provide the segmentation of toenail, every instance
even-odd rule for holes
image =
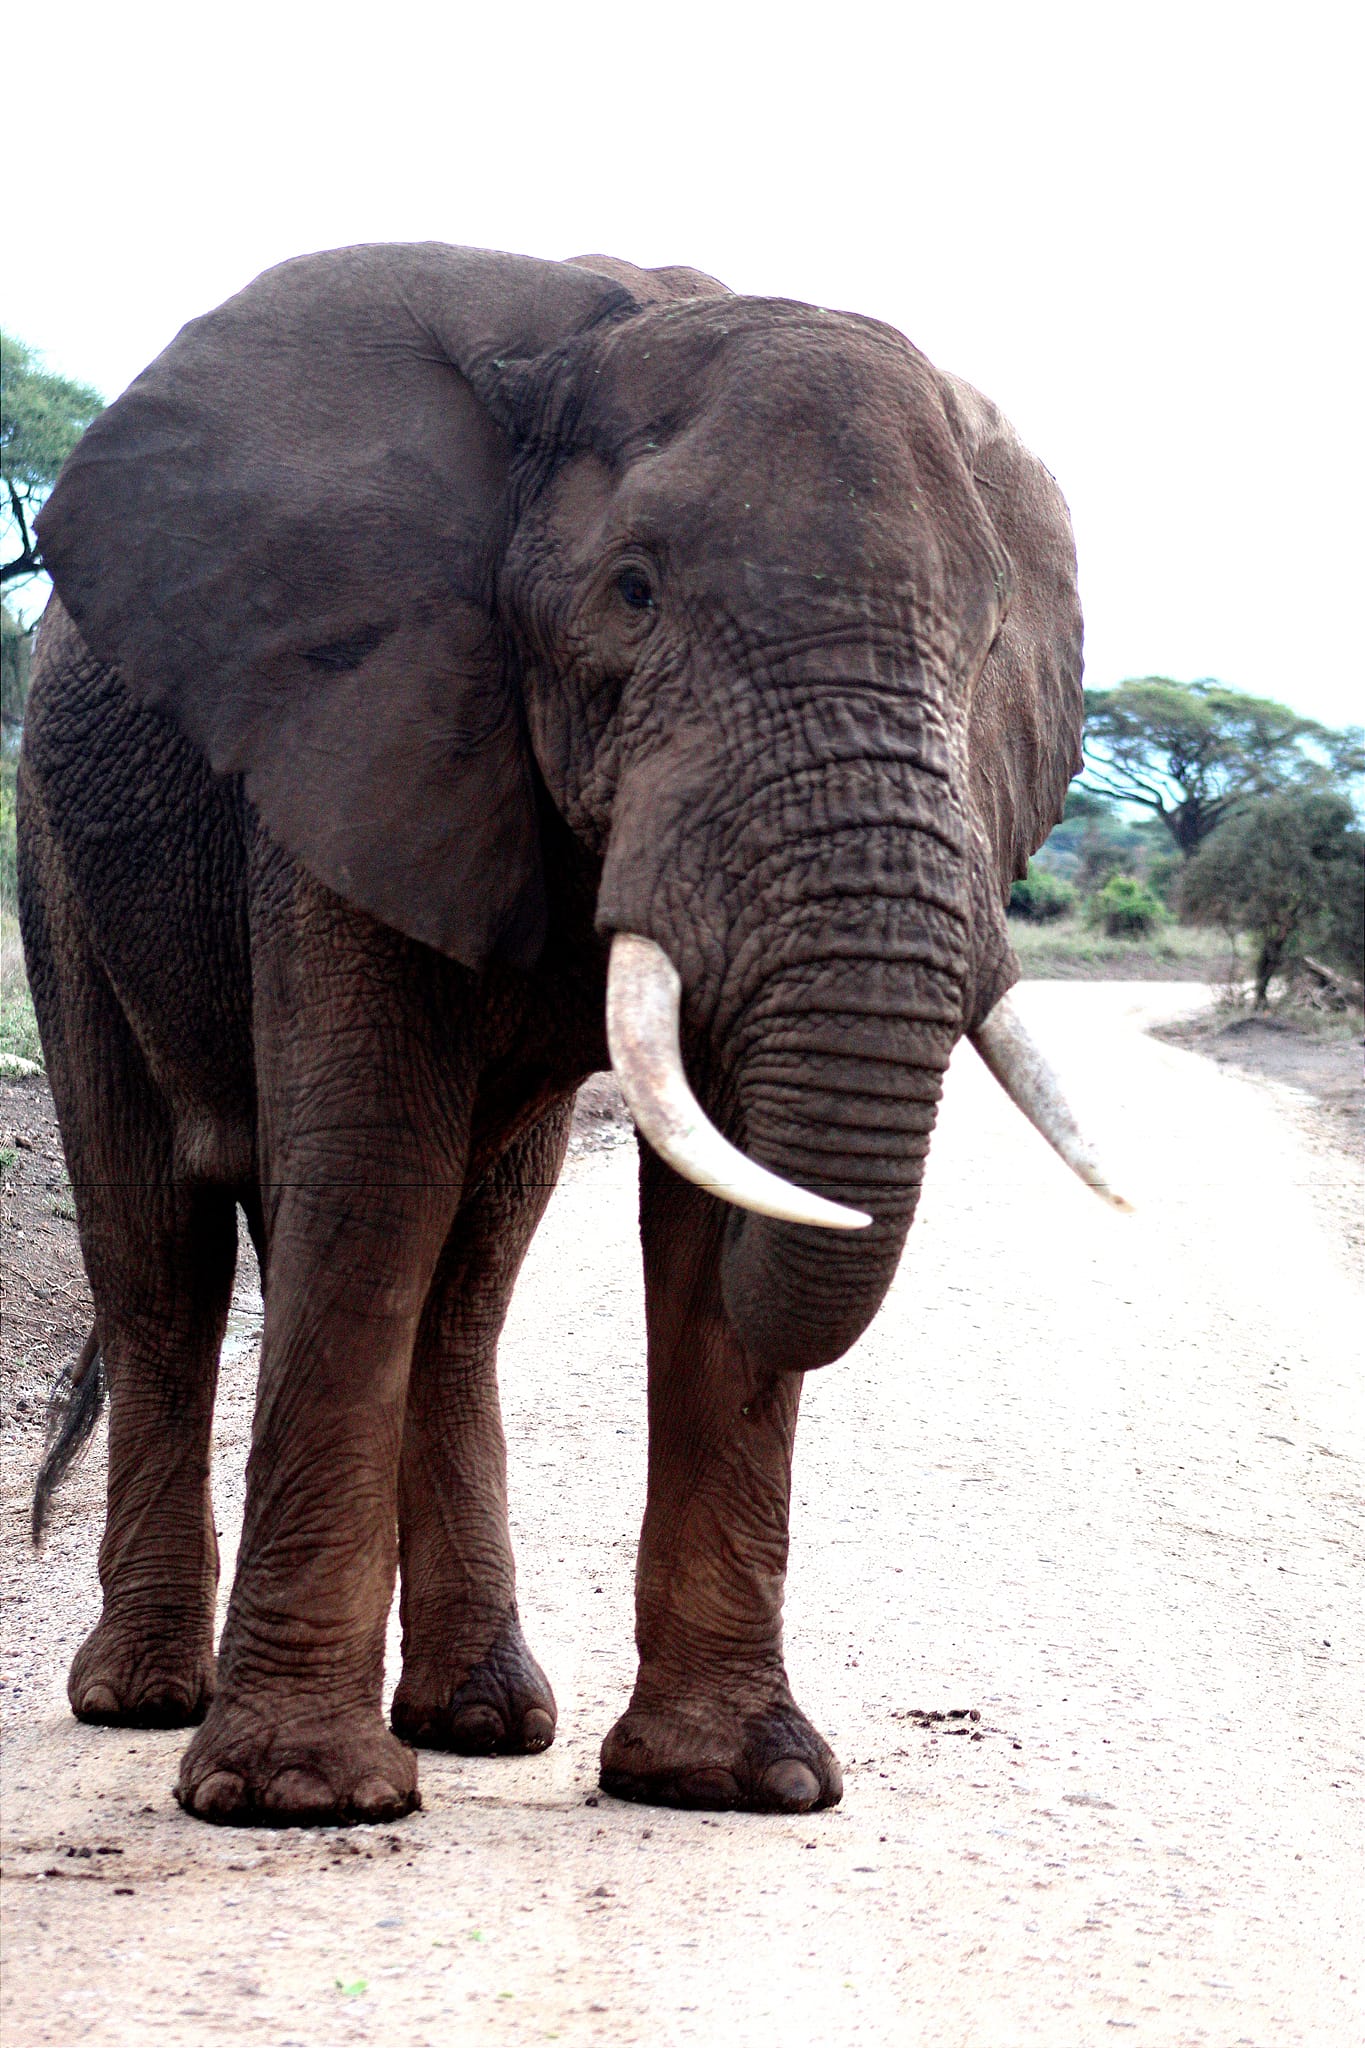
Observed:
[[[805,1763],[788,1757],[769,1765],[760,1779],[759,1792],[764,1802],[777,1810],[793,1812],[807,1812],[813,1808],[820,1796],[820,1783],[815,1773]]]
[[[317,1774],[302,1767],[288,1767],[278,1772],[266,1787],[261,1803],[270,1811],[304,1813],[327,1811],[335,1806],[336,1800],[330,1785]]]
[[[111,1688],[101,1683],[94,1683],[87,1687],[82,1696],[80,1710],[82,1714],[103,1716],[117,1714],[120,1710],[120,1702]]]
[[[236,1773],[225,1771],[215,1771],[194,1788],[190,1802],[192,1811],[200,1816],[211,1817],[235,1811],[241,1803],[245,1788],[243,1779]]]
[[[685,1800],[701,1805],[732,1805],[740,1796],[738,1781],[729,1771],[718,1768],[696,1770],[678,1780],[678,1791]]]
[[[553,1740],[556,1722],[548,1712],[540,1708],[530,1708],[522,1719],[522,1740],[527,1752],[538,1752],[548,1748]]]
[[[504,1737],[505,1729],[502,1717],[491,1707],[485,1704],[477,1704],[465,1708],[454,1717],[453,1729],[464,1741],[486,1745],[491,1748]]]
[[[404,1797],[391,1783],[376,1775],[362,1781],[353,1794],[351,1803],[355,1812],[362,1817],[378,1819],[397,1812],[405,1803]]]

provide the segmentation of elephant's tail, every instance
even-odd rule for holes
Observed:
[[[48,1402],[46,1451],[36,1479],[32,1506],[31,1533],[34,1546],[41,1544],[51,1497],[70,1469],[87,1448],[103,1406],[106,1390],[106,1377],[96,1329],[93,1325],[77,1358],[63,1369],[53,1386]]]

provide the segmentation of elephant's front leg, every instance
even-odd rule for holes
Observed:
[[[799,1374],[760,1372],[750,1365],[723,1312],[718,1272],[726,1210],[712,1197],[681,1181],[647,1152],[642,1160],[641,1199],[649,1343],[649,1479],[636,1582],[638,1677],[630,1707],[603,1743],[601,1783],[617,1796],[673,1805],[792,1812],[833,1804],[842,1796],[842,1776],[833,1753],[793,1700],[783,1663],[781,1613],[787,1556],[791,1464],[801,1382]]]
[[[391,1709],[394,1731],[417,1745],[469,1753],[543,1751],[553,1739],[557,1712],[552,1690],[523,1637],[516,1604],[515,1574],[507,1512],[505,1447],[498,1399],[496,1349],[517,1273],[558,1178],[573,1112],[570,1098],[513,1143],[460,1210],[437,1268],[414,1353],[400,1471],[399,1520],[402,1586],[403,1672]]]
[[[185,1808],[209,1820],[297,1822],[393,1819],[418,1805],[415,1756],[385,1728],[381,1714],[385,1634],[396,1568],[397,1475],[411,1353],[419,1316],[457,1190],[336,1181],[319,1159],[305,1165],[296,1154],[290,1180],[277,1190],[269,1236],[265,1329],[237,1573],[219,1652],[217,1697],[182,1763],[177,1796]]]

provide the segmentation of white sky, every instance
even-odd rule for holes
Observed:
[[[1087,680],[1101,686],[1132,674],[1215,675],[1338,724],[1365,714],[1356,620],[1364,449],[1360,428],[1357,6],[1029,0],[799,6],[596,0],[422,8],[403,0],[321,5],[68,0],[13,15],[5,33],[10,102],[27,120],[27,173],[9,183],[3,320],[55,367],[115,394],[181,325],[284,256],[352,241],[431,237],[555,257],[602,249],[646,265],[685,261],[742,290],[796,297],[880,316],[998,400],[1060,479],[1076,518],[1087,618]]]

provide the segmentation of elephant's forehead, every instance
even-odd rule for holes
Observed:
[[[760,439],[825,455],[847,451],[850,460],[891,461],[904,450],[916,424],[944,425],[937,377],[929,364],[903,337],[878,323],[789,301],[730,299],[688,302],[642,315],[614,331],[597,366],[588,410],[598,431],[615,429],[624,444],[651,435],[661,441],[687,430],[698,443],[711,438],[730,447]]]
[[[907,525],[926,516],[965,535],[980,523],[980,511],[943,406],[938,374],[904,338],[873,323],[786,302],[724,300],[692,303],[636,319],[615,333],[596,374],[584,418],[588,437],[617,474],[625,498],[673,525],[692,514],[715,540],[719,525],[742,516],[749,533],[775,518],[789,541],[804,530],[821,551],[845,541],[865,553],[876,535],[895,552],[907,545]]]
[[[771,417],[765,426],[739,405],[702,413],[652,449],[636,454],[618,472],[613,515],[647,542],[661,542],[673,558],[766,560],[813,573],[920,581],[951,539],[957,552],[973,552],[982,518],[956,460],[924,465],[901,423],[882,432],[874,421],[844,418],[818,427]]]

